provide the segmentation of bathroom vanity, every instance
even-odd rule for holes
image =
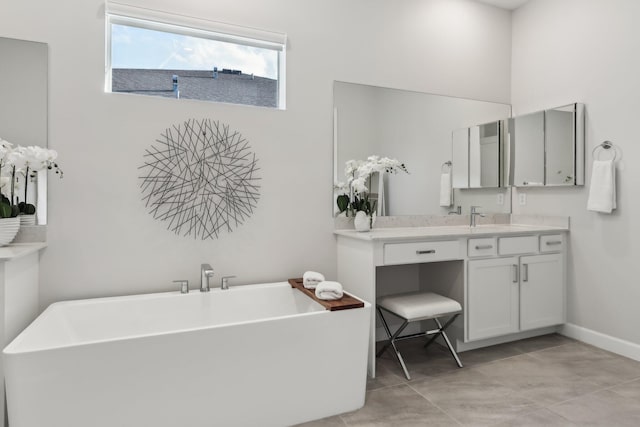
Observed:
[[[450,335],[458,352],[551,332],[565,321],[565,272],[568,219],[557,221],[540,221],[537,225],[503,224],[480,225],[476,227],[462,226],[441,226],[382,228],[366,233],[360,233],[353,230],[336,230],[338,279],[349,292],[373,303],[378,296],[412,290],[430,290],[457,300],[463,307],[463,315],[450,327]],[[368,368],[370,376],[375,376],[376,316],[372,310]]]
[[[46,247],[46,243],[23,243],[21,244],[14,244],[0,248],[0,340],[3,348],[8,344],[39,315],[39,252]],[[4,384],[1,389],[0,400],[1,415],[4,420],[5,408]],[[4,367],[0,363],[0,377],[4,383]]]

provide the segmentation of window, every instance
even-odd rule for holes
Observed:
[[[236,26],[111,3],[107,7],[107,44],[106,91],[173,98],[192,99],[285,109],[284,73],[286,35]]]

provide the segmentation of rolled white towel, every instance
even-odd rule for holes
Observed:
[[[315,289],[318,284],[319,283],[325,280],[324,275],[320,273],[312,271],[306,271],[303,275],[303,286],[307,289]]]
[[[315,289],[315,294],[317,298],[324,300],[340,300],[343,296],[343,289],[342,285],[338,282],[332,281],[321,281]]]

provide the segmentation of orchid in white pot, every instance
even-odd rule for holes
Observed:
[[[57,151],[37,146],[16,146],[0,138],[0,217],[13,217],[19,215],[33,215],[36,211],[36,206],[28,202],[28,185],[36,177],[38,172],[44,170],[54,170],[59,177],[64,176],[56,161],[58,155]],[[24,199],[17,194],[17,190],[23,190]],[[5,195],[10,193],[10,198]]]
[[[340,194],[336,200],[339,211],[339,215],[343,213],[347,216],[355,216],[357,212],[364,212],[369,218],[369,228],[373,227],[373,220],[377,205],[377,201],[370,202],[369,197],[369,187],[372,173],[396,173],[400,171],[408,173],[404,164],[395,159],[373,155],[368,157],[366,161],[350,160],[345,163],[345,171],[346,183],[342,182],[336,183],[334,187]]]

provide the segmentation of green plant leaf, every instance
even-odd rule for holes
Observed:
[[[349,203],[349,197],[346,195],[339,195],[336,201],[341,214],[343,212],[348,209]]]
[[[12,207],[9,203],[0,202],[0,218],[8,218],[12,216]]]

